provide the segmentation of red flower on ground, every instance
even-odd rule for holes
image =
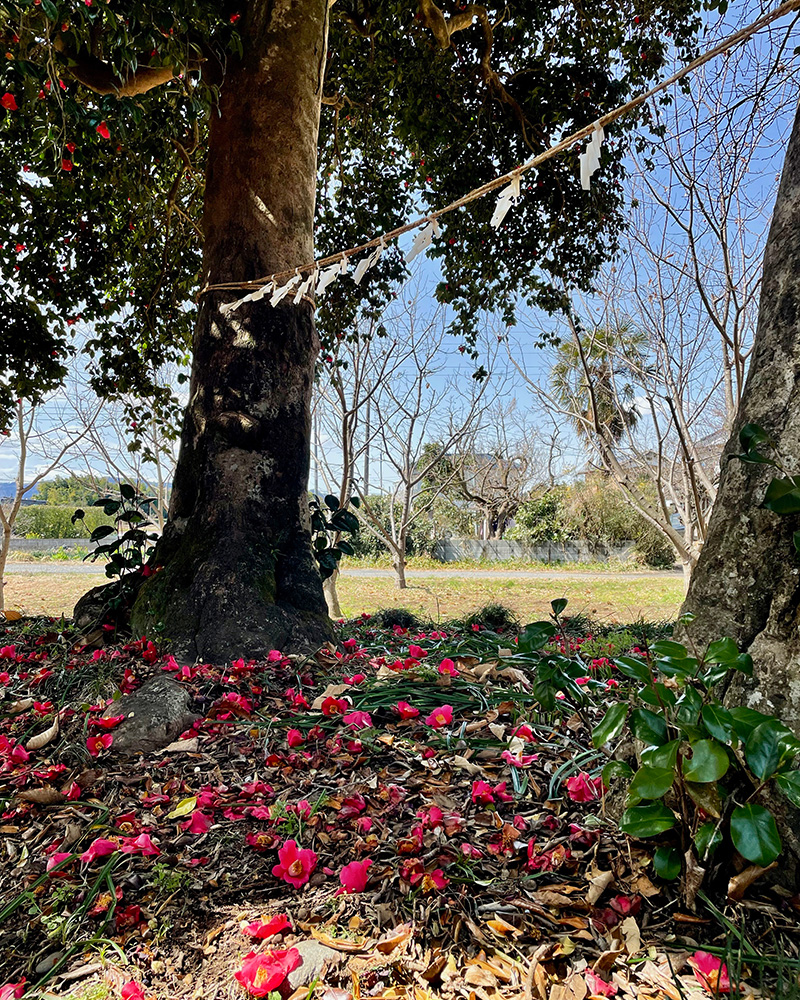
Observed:
[[[411,719],[419,716],[420,711],[405,701],[399,701],[395,707],[402,719]]]
[[[598,976],[591,968],[587,968],[584,974],[586,984],[592,997],[611,997],[617,994],[618,988],[615,984],[607,982]]]
[[[441,728],[452,723],[453,710],[451,705],[444,705],[433,710],[424,721],[429,726],[433,728]]]
[[[111,745],[113,741],[113,736],[109,733],[104,733],[93,737],[89,737],[85,743],[90,754],[94,757],[98,756],[101,750],[108,749]]]
[[[318,858],[316,853],[309,849],[299,849],[294,839],[286,841],[278,851],[279,863],[272,868],[272,874],[297,888],[305,884],[316,867]]]
[[[583,772],[567,780],[566,785],[568,796],[573,802],[589,802],[601,798],[606,788],[600,775],[593,779],[588,773]]]
[[[489,783],[483,780],[477,780],[473,782],[472,791],[472,800],[474,804],[489,804],[494,802],[494,795],[492,787]]]
[[[320,707],[323,715],[330,717],[336,715],[343,715],[350,706],[346,699],[337,699],[332,696],[328,696],[322,703]]]
[[[726,994],[731,992],[731,985],[727,967],[721,959],[703,951],[698,951],[686,960],[693,970],[695,977],[702,987],[715,996],[719,994]]]
[[[253,996],[258,997],[266,996],[281,985],[290,973],[302,963],[301,955],[295,947],[287,950],[266,952],[259,954],[251,952],[245,957],[241,969],[234,974],[234,978]]]
[[[242,932],[246,935],[259,939],[265,939],[291,928],[291,922],[285,914],[277,914],[266,922],[258,921],[253,922],[242,928]]]
[[[415,660],[419,660],[427,656],[427,652],[418,645],[410,644],[409,647],[409,656]]]
[[[96,128],[97,133],[102,137],[106,139],[110,139],[110,131],[105,121],[102,121]]]
[[[106,730],[116,727],[125,717],[124,713],[117,716],[102,717],[89,720],[88,725],[91,728],[98,728]]]
[[[200,810],[195,809],[189,818],[180,824],[181,828],[186,831],[197,835],[206,833],[210,828],[212,824],[212,818]]]
[[[132,854],[140,854],[144,856],[153,856],[160,855],[160,850],[152,841],[148,833],[143,833],[136,837],[123,838],[121,849],[123,853]]]
[[[0,104],[4,108],[10,111],[14,111],[19,110],[15,97],[12,93],[6,92],[0,100]]]
[[[299,746],[305,741],[302,733],[299,729],[294,728],[287,731],[287,743],[290,749]]]
[[[122,986],[121,991],[122,1000],[145,1000],[145,994],[141,985],[133,980],[131,980]]]
[[[48,860],[46,868],[48,872],[72,856],[71,852],[56,852]]]
[[[363,892],[366,886],[368,879],[368,869],[373,863],[371,859],[366,859],[362,861],[354,861],[343,867],[339,877],[341,884],[346,892],[350,894]]]
[[[24,995],[26,988],[26,979],[24,978],[16,983],[6,983],[0,987],[0,1000],[16,1000]]]
[[[372,727],[373,723],[370,714],[364,711],[357,710],[344,715],[342,721],[352,729],[359,730]]]
[[[82,863],[86,864],[90,863],[97,858],[105,856],[112,853],[117,850],[119,845],[114,841],[98,837],[80,857]]]
[[[438,672],[443,675],[448,675],[454,677],[459,676],[459,672],[456,668],[453,660],[449,658],[444,658],[441,662],[438,668]]]

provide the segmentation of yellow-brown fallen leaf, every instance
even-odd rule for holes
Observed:
[[[729,881],[727,894],[729,900],[734,901],[741,900],[749,887],[759,878],[765,873],[777,867],[778,861],[773,861],[768,867],[762,867],[755,865],[751,865],[746,868],[740,873],[732,877]]]
[[[591,906],[595,905],[604,891],[614,882],[614,874],[610,871],[601,871],[594,877],[590,881],[588,890],[586,894],[586,902]]]
[[[51,786],[46,786],[41,788],[22,791],[18,794],[17,798],[21,801],[34,803],[40,805],[50,805],[59,804],[65,802],[68,797]]]
[[[364,938],[360,941],[356,941],[334,938],[324,931],[313,926],[310,931],[312,937],[319,941],[326,946],[339,951],[350,953],[358,953],[368,950],[369,942],[367,938]]]
[[[52,724],[44,731],[30,738],[25,745],[25,750],[32,751],[38,750],[44,747],[53,740],[59,731],[59,717],[57,714]]]
[[[390,933],[382,937],[376,944],[376,949],[383,954],[389,954],[397,948],[403,945],[412,938],[413,928],[411,924],[402,924],[392,929]]]
[[[516,937],[521,935],[522,931],[514,925],[506,921],[501,916],[497,916],[486,921],[486,924],[492,931],[500,936],[505,936],[510,935]]]
[[[470,985],[496,988],[498,984],[495,975],[477,962],[468,966],[463,975],[464,981]]]

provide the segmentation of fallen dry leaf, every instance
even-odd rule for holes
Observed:
[[[777,867],[779,862],[775,861],[767,867],[762,867],[755,865],[751,865],[746,868],[740,873],[732,877],[729,881],[727,894],[729,900],[734,901],[741,900],[749,887],[759,878],[765,873]]]

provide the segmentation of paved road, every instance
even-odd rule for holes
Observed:
[[[496,578],[526,580],[551,580],[560,578],[580,581],[650,579],[656,578],[679,579],[683,576],[680,571],[596,572],[557,570],[552,571],[492,570],[437,569],[433,570],[409,570],[406,575],[409,581],[422,578],[471,579],[491,579]],[[93,574],[103,574],[101,564],[63,562],[41,563],[9,563],[6,572],[14,574],[64,574],[68,575]],[[356,568],[347,567],[343,575],[349,577],[363,577],[394,578],[394,572],[388,569]]]

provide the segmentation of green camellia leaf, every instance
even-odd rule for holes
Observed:
[[[714,740],[699,740],[691,745],[692,757],[683,761],[683,773],[686,780],[699,783],[715,782],[724,775],[728,769],[730,761],[727,753],[724,747]]]
[[[750,708],[737,706],[730,709],[730,713],[736,734],[745,743],[748,737],[753,730],[763,722],[768,721],[770,717]]]
[[[687,687],[682,697],[679,702],[676,717],[677,721],[683,725],[696,725],[700,716],[702,705],[702,698],[699,692],[693,687]]]
[[[705,860],[723,841],[723,837],[717,826],[717,824],[709,821],[700,825],[695,835],[695,843],[699,857],[701,861]]]
[[[661,847],[656,850],[653,859],[653,866],[656,873],[663,879],[672,881],[681,874],[682,862],[681,855],[678,849],[671,847]]]
[[[633,774],[633,770],[626,762],[618,760],[611,760],[603,767],[602,774],[603,784],[610,785],[610,780],[616,777],[628,778]]]
[[[551,607],[554,615],[561,615],[568,605],[568,600],[565,598],[559,598],[551,601]]]
[[[796,806],[800,807],[800,771],[795,770],[786,774],[778,775],[775,779],[776,784],[787,798]]]
[[[674,768],[677,761],[677,756],[681,740],[673,740],[659,747],[650,748],[642,752],[641,757],[643,764],[654,767],[663,768]]]
[[[745,859],[763,867],[772,863],[781,852],[782,846],[773,815],[765,808],[755,803],[736,808],[731,815],[730,826],[731,836],[734,846]]]
[[[693,802],[709,816],[719,820],[721,815],[722,801],[716,782],[698,783],[700,782],[685,781],[685,788]]]
[[[601,722],[596,728],[593,733],[592,740],[594,746],[599,748],[619,733],[623,726],[627,717],[628,709],[628,705],[624,703],[619,703],[612,706],[608,711]]]
[[[737,658],[739,654],[739,649],[735,642],[729,638],[723,638],[709,644],[704,659],[704,663],[727,663]]]
[[[674,768],[643,766],[636,773],[630,786],[629,793],[629,803],[634,805],[644,799],[657,799],[662,797],[672,786],[675,776]]]
[[[703,723],[710,734],[717,739],[724,743],[728,742],[733,734],[733,720],[729,711],[720,705],[714,704],[702,706],[701,715]]]
[[[791,734],[789,730],[775,719],[768,718],[753,729],[745,740],[745,753],[748,765],[755,776],[761,780],[765,780],[773,774],[779,767],[785,748],[784,739]]]
[[[683,659],[687,657],[688,651],[685,646],[671,640],[660,640],[652,644],[651,650],[654,655],[658,656],[669,657],[675,659]]]
[[[629,656],[624,656],[616,659],[614,662],[619,671],[625,676],[642,682],[648,684],[652,682],[652,673],[650,667],[642,660],[638,658]]]
[[[630,724],[635,736],[643,742],[649,745],[663,745],[666,741],[667,732],[666,721],[662,716],[647,709],[636,709],[631,713]]]
[[[674,813],[661,802],[657,802],[644,805],[637,805],[626,809],[620,820],[619,826],[621,831],[630,836],[640,838],[644,838],[657,835],[673,828],[677,822]]]

